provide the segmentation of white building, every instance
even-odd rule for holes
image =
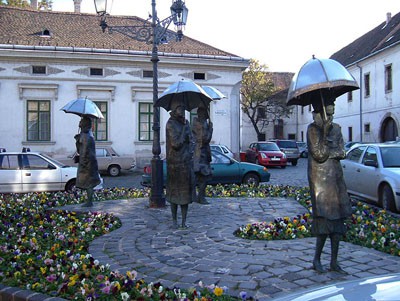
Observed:
[[[360,85],[360,89],[346,94],[338,98],[335,103],[335,122],[341,125],[344,141],[381,142],[395,140],[399,136],[400,124],[400,87],[399,83],[400,73],[400,12],[392,17],[389,12],[385,21],[331,56],[331,59],[336,60],[346,67]],[[308,106],[302,108],[296,106],[291,119],[291,125],[286,127],[286,132],[296,132],[296,140],[306,141],[307,126],[312,122],[312,108]]]
[[[12,151],[28,147],[32,150],[45,152],[57,157],[72,154],[75,149],[74,135],[78,132],[79,117],[59,110],[68,102],[79,97],[87,97],[97,103],[106,118],[95,124],[96,145],[110,145],[122,155],[135,155],[138,167],[149,161],[152,156],[153,78],[151,56],[151,45],[137,41],[117,32],[110,33],[101,31],[98,16],[91,14],[80,14],[78,6],[75,13],[28,10],[0,6],[0,146]],[[213,143],[223,143],[235,152],[239,151],[239,131],[240,117],[239,94],[242,73],[248,65],[247,60],[185,36],[182,42],[172,42],[159,46],[158,80],[160,94],[171,84],[181,79],[190,79],[201,85],[215,86],[228,97],[211,103],[211,118],[214,123]],[[142,25],[145,21],[136,17],[111,17],[107,18],[110,25]],[[165,124],[169,117],[169,113],[162,109],[160,118],[162,157],[165,153]]]

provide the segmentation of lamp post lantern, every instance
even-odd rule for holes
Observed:
[[[156,5],[156,0],[151,0],[152,9],[151,22],[151,26],[145,24],[138,26],[112,26],[108,25],[106,20],[107,14],[107,0],[94,0],[96,11],[101,18],[100,25],[103,32],[108,28],[109,32],[118,32],[136,40],[145,42],[152,43],[152,51],[151,60],[153,68],[153,139],[152,152],[153,156],[151,161],[152,171],[152,181],[150,201],[150,207],[157,208],[165,206],[165,200],[163,192],[163,164],[160,156],[161,152],[160,137],[160,108],[154,106],[158,98],[158,44],[166,42],[174,38],[180,42],[183,36],[182,30],[187,21],[188,9],[186,8],[184,0],[173,0],[171,7],[171,15],[163,20],[159,20],[157,16]],[[175,24],[177,33],[168,32],[168,27],[172,22]]]

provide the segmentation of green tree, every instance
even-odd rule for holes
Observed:
[[[0,0],[0,5],[10,6],[15,7],[26,8],[30,8],[30,2],[27,0]],[[42,0],[38,1],[38,10],[51,10],[52,8],[52,0]]]
[[[267,71],[268,67],[251,58],[249,66],[243,74],[241,89],[241,108],[252,124],[259,138],[264,129],[264,128],[270,124],[276,124],[279,119],[290,116],[290,108],[286,106],[286,96],[287,92],[283,91],[288,87],[283,87],[275,86],[274,81],[273,73]]]

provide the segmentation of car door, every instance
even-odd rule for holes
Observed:
[[[223,184],[236,183],[240,183],[241,181],[239,166],[236,162],[232,160],[228,157],[222,154],[217,152],[212,152],[212,160],[211,164],[212,172],[212,180],[208,182],[212,184],[216,184],[220,183]]]
[[[361,158],[363,153],[366,148],[367,147],[363,145],[356,148],[347,153],[346,157],[347,158],[341,161],[344,179],[349,193],[356,193],[357,189],[358,182],[357,177],[358,174],[357,169],[360,167],[361,163]]]
[[[11,192],[15,193],[22,192],[22,171],[20,167],[17,154],[0,154],[0,192],[3,193],[11,193]]]
[[[101,171],[107,171],[108,167],[111,163],[112,159],[112,157],[110,153],[108,153],[108,150],[104,148],[96,148],[96,157],[98,164],[98,170]]]
[[[378,201],[378,190],[377,186],[379,183],[379,168],[381,168],[379,161],[378,163],[377,154],[378,150],[373,146],[368,146],[362,156],[360,166],[356,170],[356,178],[355,180],[358,184],[354,190],[358,190],[359,194],[360,195],[371,200]],[[368,166],[364,164],[368,160],[370,163],[375,162],[376,166]]]
[[[22,192],[43,191],[51,191],[62,190],[64,189],[64,185],[61,180],[61,171],[53,164],[42,157],[36,154],[31,154],[27,153],[25,154],[21,154],[22,170]]]

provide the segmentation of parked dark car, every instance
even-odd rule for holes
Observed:
[[[308,156],[308,147],[306,142],[297,141],[296,143],[299,149],[301,159],[302,158],[307,158]]]
[[[390,211],[400,211],[400,145],[392,143],[381,143],[375,144],[371,143],[369,144],[362,144],[354,146],[348,152],[345,159],[341,161],[344,177],[349,194],[371,201]]]
[[[287,162],[287,158],[285,154],[280,150],[276,143],[272,142],[254,142],[249,145],[249,147],[246,151],[245,158],[247,163],[248,162],[265,166],[275,166],[283,168],[286,168]]]
[[[270,178],[270,174],[266,168],[262,166],[254,164],[242,162],[239,162],[232,158],[215,150],[212,150],[212,160],[211,165],[213,176],[207,183],[211,185],[220,184],[247,184],[256,186],[263,182],[268,182]],[[144,173],[142,176],[142,180],[141,184],[148,187],[151,186],[151,165],[146,165],[144,168]],[[167,163],[164,159],[163,166],[163,170],[164,186],[167,179]]]
[[[274,142],[276,143],[281,151],[285,153],[288,162],[289,162],[294,166],[296,166],[300,157],[300,154],[296,141],[292,140],[273,139],[268,141]]]

